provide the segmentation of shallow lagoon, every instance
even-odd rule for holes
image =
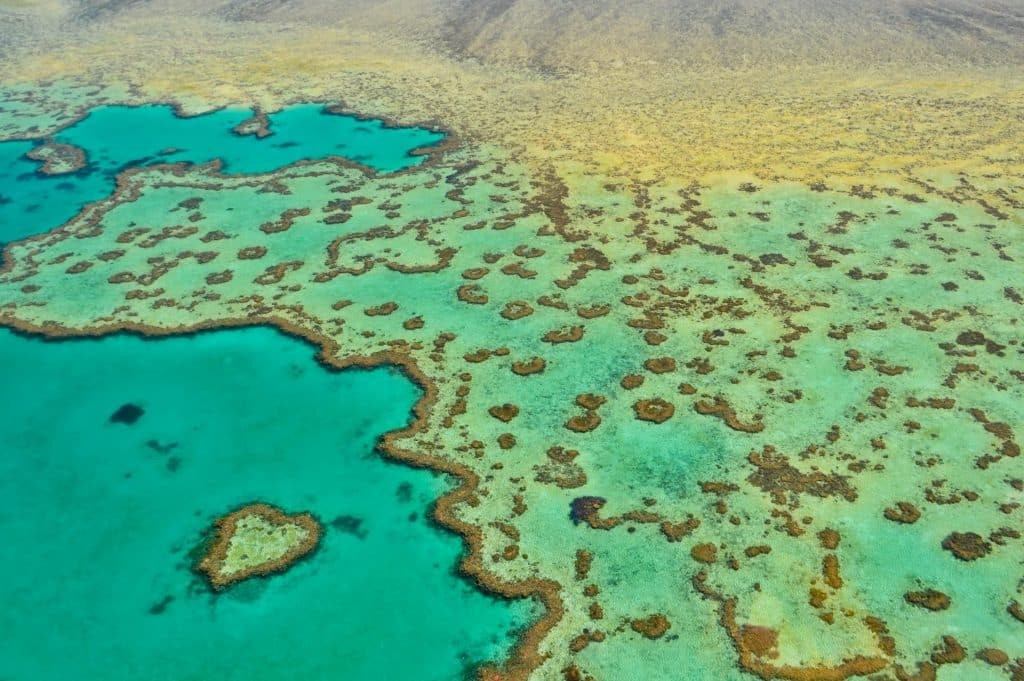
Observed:
[[[0,459],[1,529],[7,558],[0,563],[0,646],[0,677],[14,681],[78,678],[131,679],[458,679],[470,663],[507,655],[515,632],[533,615],[530,603],[491,599],[453,572],[462,548],[460,539],[433,526],[426,515],[430,502],[450,487],[444,478],[385,460],[374,448],[380,433],[405,426],[419,392],[407,378],[389,369],[328,371],[314,363],[312,347],[264,327],[154,340],[125,335],[53,343],[0,331],[0,394],[6,407],[5,454]],[[258,499],[291,511],[310,510],[326,525],[319,550],[281,575],[247,581],[215,596],[191,569],[193,551],[216,516]],[[110,416],[127,402],[145,410],[134,425],[110,422]]]
[[[87,165],[78,172],[48,177],[37,171],[43,164],[24,156],[43,141],[0,141],[0,244],[42,233],[67,221],[86,205],[112,193],[118,173],[128,168],[161,163],[205,163],[216,159],[222,162],[222,172],[230,174],[266,173],[304,160],[337,156],[362,164],[380,172],[392,172],[421,163],[426,156],[410,154],[413,150],[438,144],[445,134],[421,128],[387,127],[383,122],[327,113],[321,104],[302,104],[268,115],[270,137],[236,134],[232,129],[253,116],[252,110],[241,108],[223,109],[200,116],[179,117],[169,105],[101,106],[74,124],[54,134],[53,141],[76,146],[86,152]]]

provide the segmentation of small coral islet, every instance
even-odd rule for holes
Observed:
[[[197,562],[196,569],[205,575],[212,587],[219,590],[254,576],[264,576],[284,571],[317,548],[322,532],[321,524],[309,513],[285,514],[282,510],[267,504],[257,502],[245,506],[219,518],[216,522],[204,556]]]

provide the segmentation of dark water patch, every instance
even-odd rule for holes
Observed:
[[[126,403],[117,409],[109,418],[110,423],[119,423],[127,425],[134,425],[145,413],[142,408],[134,404]]]
[[[159,615],[165,612],[170,603],[174,601],[174,597],[169,595],[150,607],[148,611],[150,615]]]
[[[160,454],[167,454],[174,450],[178,445],[178,443],[174,442],[166,444],[161,444],[158,440],[151,439],[146,442],[146,446],[152,450]]]
[[[360,539],[365,539],[366,535],[366,530],[362,529],[363,519],[352,515],[340,515],[330,522],[330,527],[340,532],[355,536]]]

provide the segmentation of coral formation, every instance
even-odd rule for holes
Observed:
[[[252,503],[219,518],[215,523],[214,534],[204,555],[196,565],[196,569],[204,574],[213,588],[220,590],[254,576],[263,576],[284,571],[316,548],[322,532],[321,525],[308,513],[288,515],[279,509],[264,503]]]

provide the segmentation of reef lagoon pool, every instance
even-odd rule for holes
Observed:
[[[74,217],[85,205],[108,196],[115,188],[117,174],[129,168],[158,164],[184,163],[197,164],[220,160],[222,172],[229,174],[267,173],[302,161],[339,157],[383,173],[394,172],[421,163],[427,157],[416,152],[442,142],[445,134],[420,127],[392,127],[378,120],[337,113],[321,104],[300,104],[266,116],[245,108],[226,108],[198,116],[182,117],[169,105],[122,106],[110,105],[95,108],[78,121],[46,139],[0,141],[0,245],[47,231]],[[56,175],[42,172],[45,162],[28,156],[49,145],[79,156],[78,162],[58,169]]]

